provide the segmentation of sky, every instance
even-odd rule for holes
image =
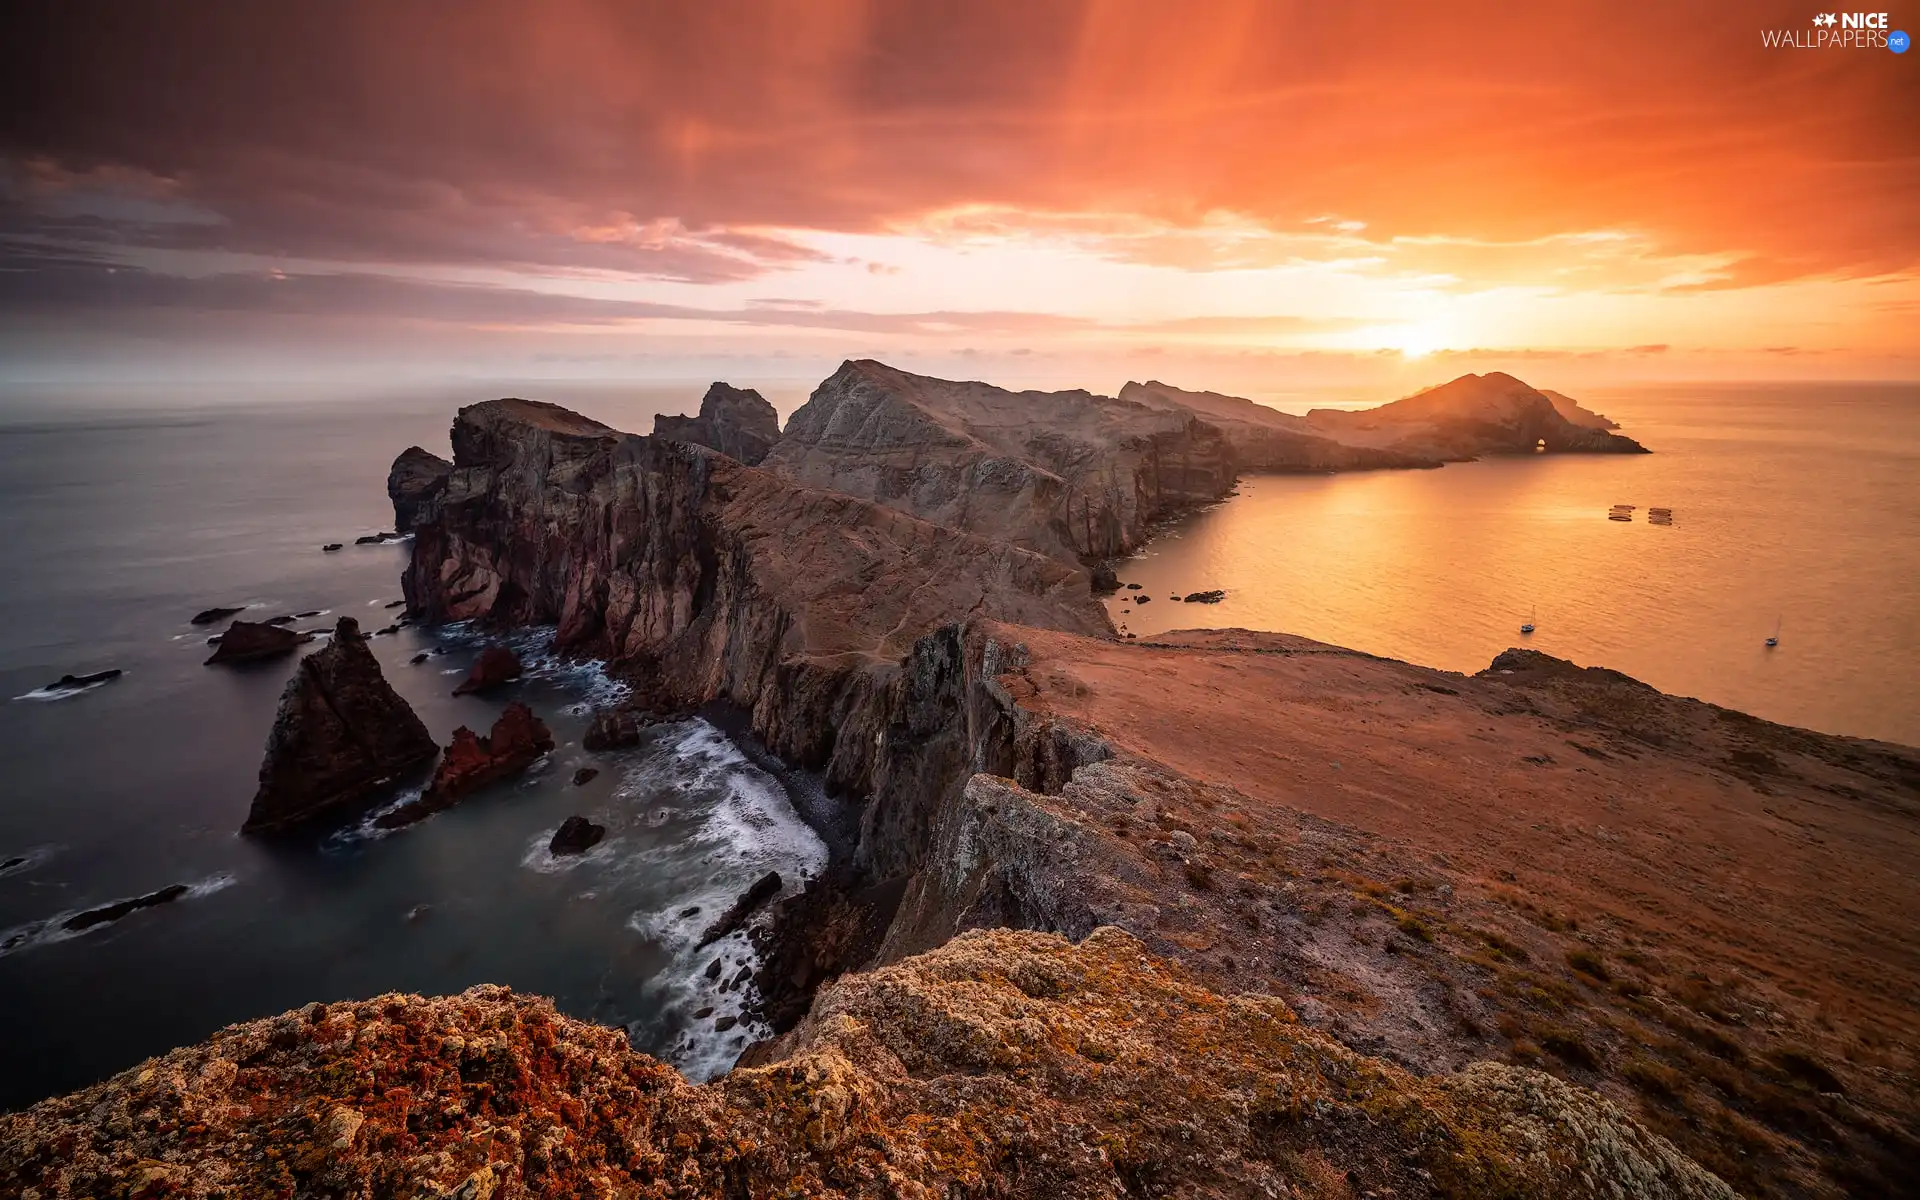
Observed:
[[[933,374],[1115,389],[1128,377],[1253,391],[1336,384],[1395,387],[1497,366],[1549,386],[1622,379],[1920,379],[1920,52],[1897,54],[1867,29],[1839,45],[1801,1],[1450,3],[1072,0],[706,0],[699,4],[596,0],[328,0],[17,0],[0,43],[0,382],[73,379],[376,378],[819,379],[844,358],[875,356]],[[1888,29],[1920,29],[1918,6],[1887,14]]]

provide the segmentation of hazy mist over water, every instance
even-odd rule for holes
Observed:
[[[1198,625],[1275,630],[1456,671],[1482,670],[1500,650],[1517,645],[1625,672],[1660,688],[1822,731],[1920,743],[1920,386],[1676,386],[1581,393],[1655,453],[1630,456],[1545,456],[1449,465],[1440,470],[1245,477],[1237,497],[1168,528],[1119,573],[1153,598],[1144,607],[1117,596],[1108,607],[1139,636]],[[1169,603],[1169,596],[1219,588],[1229,593],[1218,606]],[[1647,522],[1652,505],[1675,510],[1668,528]],[[1615,503],[1638,505],[1630,523],[1607,519]],[[1780,646],[1763,646],[1779,620]],[[1533,613],[1536,633],[1518,632]]]
[[[380,393],[204,391],[12,394],[0,411],[0,754],[9,802],[0,806],[0,857],[30,860],[0,877],[1,1023],[35,1033],[0,1045],[0,1107],[82,1085],[224,1025],[306,1003],[401,989],[444,993],[487,981],[552,995],[571,1014],[629,1026],[637,1043],[700,1074],[731,1058],[751,1032],[698,1036],[697,1008],[738,1002],[713,993],[690,943],[711,912],[769,867],[797,882],[825,853],[763,765],[704,722],[668,727],[625,756],[587,756],[577,747],[589,704],[608,698],[604,675],[548,658],[514,694],[454,699],[448,693],[477,646],[457,632],[407,629],[373,642],[388,676],[443,742],[457,723],[483,728],[515,693],[534,704],[561,743],[545,768],[389,838],[337,836],[287,848],[238,837],[289,660],[241,671],[202,667],[208,634],[186,620],[209,605],[251,603],[253,618],[313,608],[380,628],[410,547],[350,545],[393,521],[383,484],[394,453],[415,442],[443,455],[455,407],[505,393],[555,400],[621,428],[646,432],[656,411],[692,412],[704,385],[464,385]],[[1819,729],[1920,743],[1920,503],[1920,390],[1912,387],[1668,388],[1582,394],[1656,454],[1499,460],[1421,471],[1246,479],[1239,497],[1172,527],[1121,575],[1149,584],[1150,605],[1115,604],[1136,633],[1203,623],[1273,629],[1468,672],[1514,643],[1626,671],[1658,686]],[[52,929],[63,915],[179,882],[196,885],[190,897],[69,938]],[[573,812],[610,826],[609,842],[576,864],[544,857],[544,838]],[[124,678],[68,700],[16,700],[58,676],[116,667]],[[1228,588],[1220,606],[1169,604],[1169,592]],[[807,384],[762,388],[785,416],[806,398]],[[568,783],[573,767],[591,763],[604,773],[584,789]],[[1605,519],[1611,503],[1641,505],[1628,525]],[[1670,529],[1645,523],[1651,504],[1676,510]],[[1536,609],[1539,632],[1523,640],[1516,627]],[[1762,648],[1779,615],[1782,646]]]

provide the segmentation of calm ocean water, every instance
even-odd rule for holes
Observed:
[[[824,863],[826,849],[794,812],[824,799],[703,721],[659,728],[650,744],[611,759],[578,749],[587,707],[616,693],[595,666],[554,661],[534,634],[520,644],[540,665],[515,693],[455,699],[448,695],[476,649],[459,631],[405,631],[373,642],[389,677],[442,740],[461,722],[481,728],[516,694],[552,725],[560,748],[530,777],[386,838],[352,832],[283,847],[237,837],[288,662],[240,671],[202,667],[207,633],[186,620],[211,604],[249,603],[256,617],[315,608],[384,625],[407,545],[318,549],[391,524],[383,480],[392,455],[411,442],[443,452],[452,409],[496,390],[468,388],[341,401],[295,396],[210,408],[191,396],[150,397],[137,409],[94,395],[25,396],[0,407],[0,857],[29,859],[1,876],[0,1024],[0,1108],[80,1086],[227,1024],[305,1004],[397,989],[442,993],[490,981],[551,995],[573,1015],[629,1026],[636,1043],[702,1075],[728,1063],[751,1034],[710,1028],[739,998],[714,990],[690,941],[720,907],[769,867],[793,881]],[[1920,743],[1920,613],[1913,582],[1920,577],[1920,395],[1912,388],[1627,391],[1588,397],[1658,452],[1646,457],[1526,459],[1404,473],[1249,479],[1241,496],[1173,529],[1122,575],[1148,583],[1155,602],[1124,615],[1138,633],[1204,622],[1286,630],[1447,668],[1478,670],[1537,612],[1531,645],[1774,718],[1830,730]],[[646,430],[654,411],[690,411],[701,389],[541,389],[515,389],[570,404],[619,427]],[[181,882],[190,896],[75,937],[58,933],[62,915]],[[556,864],[542,849],[554,827],[575,812],[610,826],[609,840],[581,860]],[[68,700],[19,699],[64,673],[122,667],[124,678]],[[1167,594],[1227,587],[1225,604],[1197,610]],[[1642,505],[1632,524],[1605,520],[1614,502]],[[1673,506],[1673,527],[1647,525],[1647,505]],[[587,762],[604,772],[582,789],[568,781]],[[805,388],[768,396],[790,413]],[[417,668],[407,660],[422,648],[445,652]],[[1761,649],[1779,616],[1781,647]]]
[[[1643,456],[1547,456],[1450,465],[1441,470],[1249,478],[1236,498],[1170,528],[1119,573],[1153,598],[1144,606],[1118,596],[1108,607],[1140,636],[1189,626],[1232,626],[1281,631],[1447,669],[1476,672],[1506,647],[1523,645],[1585,664],[1611,666],[1661,688],[1827,732],[1920,743],[1920,387],[1844,386],[1674,387],[1580,393],[1656,453]],[[1215,607],[1169,603],[1169,596],[1219,588],[1229,595]],[[1628,523],[1607,519],[1614,503],[1638,506]],[[1649,524],[1647,509],[1673,508],[1671,526]],[[1763,646],[1778,622],[1780,645]],[[1531,615],[1536,632],[1518,632]]]

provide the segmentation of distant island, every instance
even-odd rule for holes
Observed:
[[[726,703],[780,759],[816,771],[859,815],[852,855],[756,921],[758,1011],[776,1032],[718,1081],[695,1086],[605,1031],[502,988],[322,1005],[246,1024],[0,1122],[0,1186],[23,1195],[651,1195],[1701,1197],[1830,1195],[1899,1182],[1920,1151],[1910,1073],[1920,974],[1888,902],[1913,882],[1912,836],[1886,833],[1920,816],[1920,752],[1781,726],[1525,650],[1466,677],[1279,634],[1210,629],[1123,640],[1098,601],[1163,521],[1228,496],[1243,472],[1426,468],[1491,454],[1646,453],[1604,417],[1504,374],[1471,375],[1374,409],[1288,415],[1239,397],[1131,382],[1118,393],[1007,391],[853,360],[824,381],[784,427],[757,392],[715,383],[695,417],[664,417],[643,437],[535,399],[494,399],[459,411],[448,458],[410,446],[388,476],[398,532],[414,537],[402,587],[414,621],[555,626],[561,649],[606,660],[635,687],[633,706],[595,723],[608,739],[658,716]],[[410,730],[374,668],[351,687],[290,686],[269,763],[318,762],[303,727],[337,758],[362,736],[335,696],[371,694],[389,738]],[[368,767],[352,762],[336,790],[295,781],[302,810],[362,801]],[[1834,886],[1850,896],[1841,922],[1822,901]],[[417,735],[388,757],[418,758]]]

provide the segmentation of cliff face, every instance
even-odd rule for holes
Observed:
[[[735,388],[722,382],[715,382],[704,396],[697,416],[691,417],[661,415],[656,417],[652,436],[706,446],[748,465],[759,465],[780,435],[777,411],[756,390]]]
[[[414,552],[402,584],[411,609],[428,619],[557,624],[560,646],[640,665],[663,701],[691,705],[722,698],[751,710],[755,729],[777,753],[827,767],[832,782],[864,795],[872,788],[875,737],[902,683],[902,659],[922,636],[967,612],[1099,635],[1110,629],[1080,570],[1037,553],[940,528],[876,503],[801,486],[690,444],[621,434],[562,410],[521,401],[495,401],[463,409],[453,430],[454,463],[439,494],[413,512]]]
[[[1552,1197],[1556,1200],[1734,1200],[1734,1193],[1607,1101],[1540,1073],[1484,1063],[1460,1074],[1419,1079],[1300,1026],[1285,1002],[1267,995],[1218,996],[1152,958],[1128,935],[1104,929],[1075,947],[1054,936],[1005,932],[972,934],[911,962],[844,981],[823,995],[784,1061],[692,1087],[610,1031],[558,1016],[548,1003],[489,986],[437,1000],[397,994],[239,1025],[82,1092],[0,1119],[0,1191],[50,1200],[106,1195],[384,1195],[491,1200],[531,1196],[871,1196],[1014,1197],[1263,1196]]]
[[[866,360],[844,363],[790,419],[785,434],[766,459],[767,467],[798,482],[867,498],[944,526],[971,532],[1070,561],[1093,561],[1128,553],[1143,543],[1152,522],[1228,493],[1236,470],[1224,434],[1187,411],[1158,410],[1081,391],[1016,393],[982,384],[929,379]]]

